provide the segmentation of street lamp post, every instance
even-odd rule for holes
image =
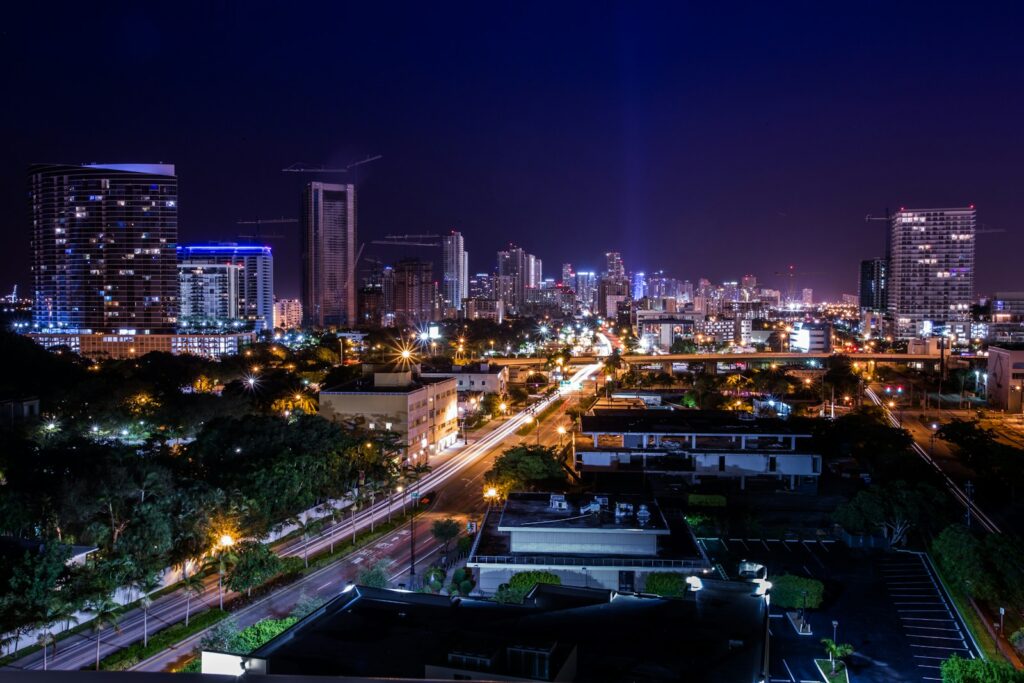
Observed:
[[[833,643],[836,643],[837,635],[838,620],[832,620],[833,632]],[[831,667],[834,672],[835,669],[835,665],[833,657],[833,652],[834,651],[830,650],[830,661]]]
[[[563,425],[559,425],[556,430],[559,436],[559,440],[558,443],[560,449],[563,443],[563,438],[566,433],[566,429]]]

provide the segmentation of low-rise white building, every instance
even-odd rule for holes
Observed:
[[[491,393],[502,395],[506,394],[509,380],[509,371],[507,367],[489,363],[475,363],[464,365],[454,365],[448,368],[423,369],[421,376],[427,378],[455,378],[458,392]]]
[[[786,482],[791,489],[803,485],[815,487],[821,472],[821,456],[811,449],[811,434],[792,429],[786,421],[776,418],[754,418],[747,414],[723,411],[597,410],[581,419],[581,432],[574,441],[575,464],[579,471],[644,472],[683,477],[692,484],[698,484],[704,479],[734,479],[742,489],[749,478],[764,478]]]
[[[572,495],[537,493],[511,493],[502,507],[489,510],[466,564],[477,572],[477,590],[483,594],[493,594],[517,572],[543,570],[557,574],[564,585],[609,589],[624,592],[642,592],[646,575],[653,572],[707,573],[712,565],[680,513],[667,517],[655,500],[627,495]]]
[[[985,388],[989,404],[994,407],[1012,413],[1021,413],[1024,407],[1024,347],[1018,348],[990,346],[988,350],[988,356]]]

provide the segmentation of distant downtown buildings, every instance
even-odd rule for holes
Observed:
[[[181,246],[177,248],[179,277],[182,282],[181,318],[183,323],[205,320],[207,324],[198,327],[208,327],[235,323],[258,332],[272,329],[274,316],[274,290],[272,249],[267,246],[226,243]],[[205,292],[212,293],[214,301],[205,301],[201,295]],[[220,314],[211,320],[203,314],[214,311]],[[232,278],[237,278],[237,284],[232,285]]]

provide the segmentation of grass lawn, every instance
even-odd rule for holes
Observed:
[[[832,665],[828,658],[823,659],[816,659],[815,662],[828,683],[848,683],[849,679],[847,671],[844,663],[840,662],[836,663],[836,673],[832,675],[831,670]]]

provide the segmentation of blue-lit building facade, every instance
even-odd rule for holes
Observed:
[[[182,310],[182,320],[201,320],[226,328],[238,323],[247,329],[260,332],[273,329],[273,259],[271,247],[259,245],[243,245],[231,243],[184,245],[177,248],[177,261],[181,273],[182,300],[189,299],[189,311]],[[233,307],[230,302],[230,277],[225,270],[223,278],[214,279],[206,276],[207,267],[232,266],[238,268],[237,302]],[[212,310],[223,311],[225,318],[211,320],[195,314]],[[223,306],[203,298],[205,291],[223,300]],[[206,285],[197,287],[197,271],[202,272]],[[190,288],[186,296],[185,287]]]
[[[173,164],[101,164],[79,165],[38,164],[30,167],[28,175],[33,254],[33,331],[42,332],[77,333],[120,332],[146,334],[174,331],[177,319],[179,289],[176,260],[178,185]]]

